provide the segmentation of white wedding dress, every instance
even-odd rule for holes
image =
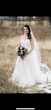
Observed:
[[[19,55],[17,58],[17,59],[13,73],[11,74],[11,78],[9,78],[9,81],[12,81],[14,84],[19,86],[20,87],[28,87],[33,86],[37,83],[44,83],[51,82],[51,71],[46,65],[41,63],[41,64],[38,62],[37,55],[35,50],[32,51],[32,52],[25,57],[23,58],[25,59],[21,59]],[[25,42],[22,38],[21,40],[21,46],[23,46],[27,48],[28,48],[28,51],[31,47],[31,44],[29,39],[25,40]],[[44,71],[42,71],[43,65],[45,67]]]

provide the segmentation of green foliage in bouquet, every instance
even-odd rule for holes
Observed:
[[[17,51],[16,54],[18,54],[19,57],[21,55],[21,53]]]
[[[24,54],[28,54],[26,53],[30,54],[28,52],[28,48],[26,48],[22,46],[20,47],[18,47],[17,50],[16,54],[19,56],[24,57]]]

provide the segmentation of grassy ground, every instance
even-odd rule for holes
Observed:
[[[10,82],[9,84],[8,79],[11,75],[11,72],[12,74],[15,66],[15,63],[17,59],[16,50],[17,45],[18,47],[18,42],[20,37],[23,33],[22,30],[22,26],[18,27],[20,26],[16,26],[14,27],[10,25],[9,26],[9,22],[4,22],[2,26],[0,26],[0,93],[19,93],[17,92],[22,93],[29,93],[29,90],[27,92],[26,89],[32,89],[30,91],[30,92],[35,93],[46,93],[45,90],[39,90],[37,85],[33,87],[25,88],[20,88],[14,85]],[[32,30],[39,46],[39,48],[41,55],[41,62],[47,64],[47,66],[51,68],[51,27],[50,25],[46,26],[46,25],[41,26],[39,25],[35,25],[35,22],[33,27],[33,23],[31,24]]]

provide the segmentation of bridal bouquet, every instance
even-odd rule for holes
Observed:
[[[24,60],[24,54],[27,54],[28,53],[28,49],[22,46],[15,48],[17,49],[17,53],[15,53],[19,56],[21,56]]]

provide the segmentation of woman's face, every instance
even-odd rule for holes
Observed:
[[[26,35],[29,31],[27,27],[24,27],[23,30],[23,31]]]

